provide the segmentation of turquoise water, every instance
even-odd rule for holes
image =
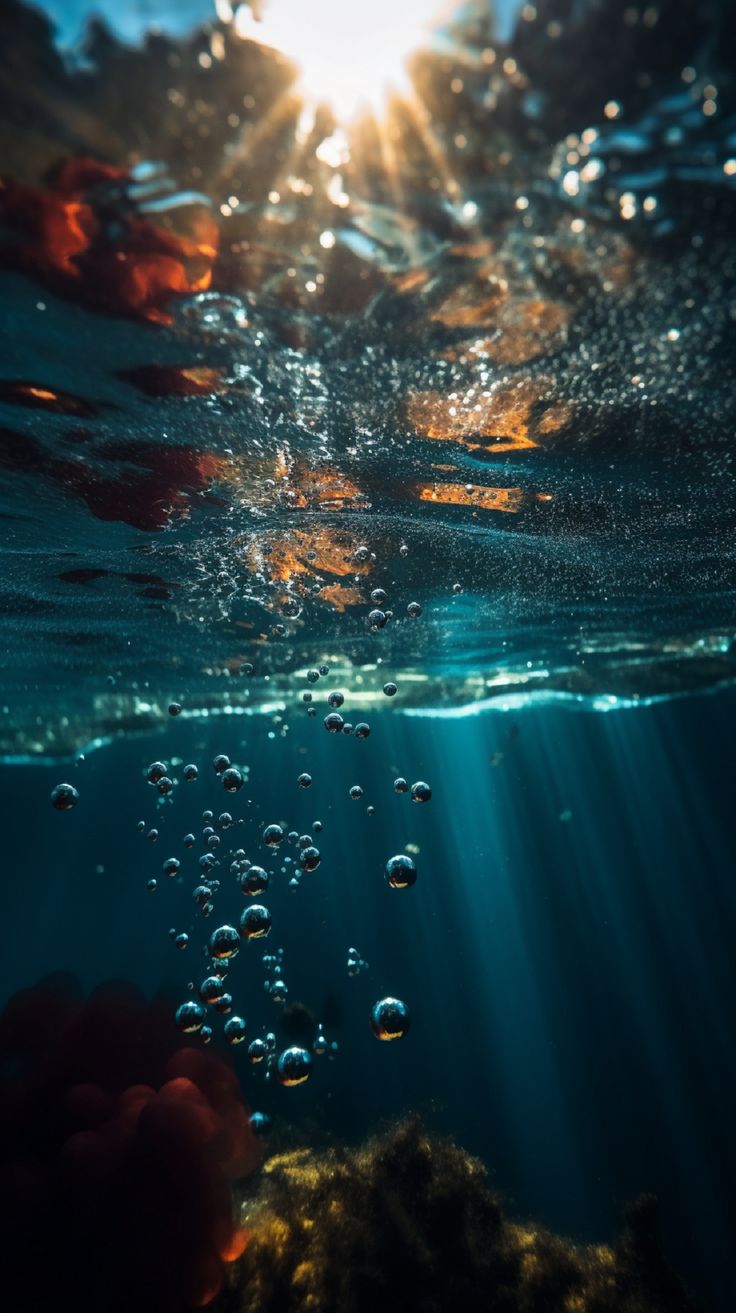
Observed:
[[[228,16],[128,7],[70,56],[80,6],[57,6],[58,42],[39,13],[16,3],[3,16],[2,364],[0,385],[2,717],[0,724],[7,874],[2,936],[0,1078],[5,1174],[17,1201],[2,1277],[13,1310],[252,1309],[254,1273],[237,1285],[237,1221],[257,1245],[270,1168],[289,1148],[309,1146],[317,1164],[412,1114],[483,1161],[510,1217],[586,1244],[612,1244],[628,1200],[656,1194],[664,1253],[694,1295],[690,1306],[648,1249],[609,1305],[547,1286],[502,1306],[496,1288],[470,1282],[469,1306],[557,1313],[731,1308],[734,919],[729,730],[734,717],[733,207],[736,143],[729,13],[675,4],[656,11],[551,4],[520,16],[467,9],[412,61],[412,98],[346,130],[325,107],[300,105],[289,63],[236,36]],[[418,1183],[391,1257],[443,1273],[444,1240],[415,1239],[424,1197]],[[413,1305],[387,1258],[380,1297],[358,1283],[323,1310]],[[239,947],[213,999],[201,1001],[223,925]],[[398,999],[407,1033],[378,1043],[375,1008]],[[416,883],[391,888],[385,864],[400,853],[415,862]],[[301,1275],[261,1310],[323,1307],[297,1294]],[[241,916],[265,905],[269,935],[249,941]],[[266,870],[258,896],[242,891],[250,867]],[[75,789],[68,811],[50,805],[60,783]],[[165,34],[121,46],[157,21]]]
[[[14,878],[5,904],[4,988],[24,988],[53,970],[73,972],[86,991],[109,978],[134,981],[149,995],[163,989],[174,1004],[184,997],[208,930],[190,899],[198,851],[182,848],[182,837],[222,795],[208,761],[221,748],[252,765],[237,840],[275,873],[267,900],[275,923],[269,941],[283,947],[289,1000],[302,1002],[340,1048],[334,1059],[322,1058],[304,1089],[283,1090],[252,1069],[239,1049],[234,1056],[248,1103],[297,1125],[357,1141],[385,1119],[418,1107],[431,1126],[451,1133],[488,1162],[519,1216],[541,1217],[552,1228],[597,1241],[614,1233],[624,1201],[644,1189],[660,1195],[667,1246],[713,1307],[727,1307],[729,1289],[733,977],[730,947],[736,913],[732,884],[727,748],[717,728],[733,714],[733,695],[606,715],[533,708],[460,720],[414,719],[381,712],[368,743],[331,740],[317,723],[298,716],[287,737],[270,737],[269,718],[239,725],[197,722],[99,751],[68,771],[82,797],[74,813],[47,818],[48,794],[60,771],[50,766],[3,770],[3,795],[15,820],[6,853]],[[319,818],[322,866],[293,892],[259,839],[264,824],[275,821],[306,830]],[[279,1008],[263,992],[262,951],[246,943],[227,980],[254,1037],[278,1023]],[[159,805],[141,770],[148,760],[175,755],[202,762],[202,780],[178,786],[173,804]],[[413,1026],[402,1045],[377,1045],[366,1022],[371,1003],[387,991],[407,1000]],[[388,889],[382,872],[386,858],[416,843],[417,884],[402,893]],[[395,769],[431,780],[433,797],[423,809],[392,790]],[[220,920],[238,917],[243,896],[226,882],[216,900]],[[347,973],[347,950],[354,945],[369,966],[354,978]],[[182,859],[182,878],[162,880],[161,865],[170,854]],[[167,937],[170,927],[190,933],[190,946],[180,955]],[[135,831],[139,818],[161,830],[155,846]],[[296,788],[296,777],[307,763],[314,779],[308,792]],[[363,800],[347,797],[352,783],[363,785]],[[154,895],[145,888],[151,875],[160,880]]]

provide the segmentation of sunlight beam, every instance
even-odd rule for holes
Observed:
[[[433,34],[442,20],[440,0],[374,0],[367,9],[347,0],[271,0],[262,7],[260,22],[249,5],[241,4],[234,13],[233,28],[240,37],[279,51],[299,67],[299,90],[311,104],[328,103],[342,122],[366,109],[379,114],[389,94],[406,94],[409,90],[407,59],[414,51],[431,46]]]

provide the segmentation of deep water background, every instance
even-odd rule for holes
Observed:
[[[208,806],[246,818],[225,840],[275,870],[259,840],[262,826],[276,820],[301,831],[320,818],[322,866],[293,893],[276,873],[267,900],[275,921],[268,947],[283,945],[290,1000],[303,1002],[341,1045],[337,1058],[317,1061],[310,1085],[292,1091],[269,1087],[236,1052],[248,1101],[312,1135],[359,1140],[386,1120],[413,1108],[487,1162],[512,1211],[583,1239],[611,1239],[626,1199],[645,1189],[660,1196],[667,1252],[711,1309],[732,1309],[730,1267],[736,1149],[733,1126],[736,998],[732,741],[736,691],[628,710],[589,712],[544,705],[462,718],[406,717],[392,707],[372,715],[369,741],[329,737],[300,704],[286,712],[287,734],[271,716],[176,720],[157,736],[132,738],[92,752],[82,764],[0,768],[5,818],[5,887],[0,942],[0,991],[3,999],[55,970],[71,971],[86,989],[117,977],[180,1001],[202,965],[201,948],[209,929],[238,915],[244,902],[226,869],[212,920],[195,919],[191,897],[200,847],[186,851],[181,841]],[[245,944],[228,980],[251,1037],[274,1025],[280,1012],[263,990],[262,947]],[[414,1021],[405,1042],[381,1046],[366,1024],[371,1003],[389,992],[407,1001]],[[200,781],[176,787],[173,803],[159,804],[142,771],[152,759],[198,761]],[[382,876],[385,860],[411,842],[419,845],[417,885],[403,892],[389,890]],[[216,784],[209,761],[220,750],[250,767],[250,780],[234,802]],[[61,779],[71,779],[82,795],[76,811],[59,815],[49,806],[49,791]],[[431,782],[434,798],[420,807],[391,789],[396,774]],[[356,946],[371,966],[357,978],[347,978],[347,947]],[[182,879],[163,881],[160,864],[171,854],[182,858]],[[191,932],[190,948],[179,954],[167,934],[170,926]],[[140,818],[161,829],[153,846],[135,829]],[[297,790],[296,775],[306,769],[314,776],[311,791]],[[347,797],[354,782],[365,788],[360,803]],[[160,877],[156,893],[145,890],[150,876]],[[362,718],[348,695],[350,718]]]

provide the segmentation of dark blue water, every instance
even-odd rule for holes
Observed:
[[[519,712],[450,719],[373,715],[370,741],[334,740],[302,712],[289,716],[290,732],[283,739],[268,718],[174,724],[165,733],[100,750],[66,772],[82,796],[72,814],[48,816],[48,797],[59,767],[4,768],[6,894],[2,930],[2,993],[6,996],[55,970],[72,971],[86,989],[116,977],[180,1001],[186,981],[197,973],[204,931],[190,899],[197,852],[181,845],[207,805],[223,805],[208,760],[221,749],[250,766],[250,779],[234,805],[238,846],[262,853],[260,829],[275,820],[303,830],[320,818],[322,866],[293,893],[278,873],[268,896],[275,923],[268,946],[283,945],[290,1002],[303,1002],[340,1046],[334,1059],[320,1059],[310,1084],[297,1092],[267,1085],[235,1054],[248,1103],[294,1123],[357,1142],[387,1119],[414,1108],[485,1160],[512,1210],[582,1239],[601,1240],[615,1232],[624,1202],[644,1189],[660,1196],[666,1247],[711,1308],[730,1307],[731,1182],[736,1164],[732,1112],[735,987],[732,946],[736,921],[729,735],[736,697],[721,695],[607,714],[528,707]],[[278,1022],[279,1007],[264,995],[260,946],[245,944],[228,983],[253,1035]],[[142,773],[151,759],[175,755],[203,763],[201,781],[176,788],[173,803],[157,804]],[[388,992],[408,1001],[414,1024],[403,1044],[377,1045],[367,1025],[371,1003]],[[417,844],[418,883],[401,894],[386,887],[382,864],[408,843]],[[395,773],[431,781],[434,797],[423,808],[392,792]],[[184,877],[148,893],[146,882],[171,854],[182,858]],[[219,895],[218,919],[237,915],[243,897],[229,888]],[[370,963],[364,973],[349,979],[344,961],[351,945]],[[193,932],[190,947],[179,954],[167,936],[170,927]],[[139,819],[157,823],[161,838],[152,846],[135,829]],[[294,780],[307,765],[315,782],[307,793]],[[354,782],[365,789],[360,802],[347,796]]]

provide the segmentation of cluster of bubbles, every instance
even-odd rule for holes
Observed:
[[[222,883],[216,874],[225,859],[238,891],[248,901],[236,917],[216,926],[209,934],[206,950],[208,967],[195,989],[196,997],[187,999],[176,1009],[175,1021],[184,1034],[196,1035],[207,1044],[213,1037],[212,1018],[223,1017],[222,1037],[231,1047],[246,1043],[248,1028],[245,1018],[237,1011],[227,984],[227,972],[243,943],[266,939],[272,930],[272,913],[262,900],[269,890],[273,875],[263,866],[249,859],[243,848],[234,848],[223,858],[223,841],[227,832],[241,823],[228,810],[218,814],[208,809],[202,812],[201,852],[193,900],[201,916],[211,916]],[[279,1052],[275,1033],[270,1031],[252,1038],[246,1049],[252,1066],[262,1066],[266,1080],[275,1075],[280,1083],[289,1087],[304,1083],[311,1073],[312,1054],[296,1045]],[[299,859],[285,855],[281,870],[290,875],[288,886],[297,888],[303,875],[317,871],[322,858],[312,836],[322,830],[322,822],[315,821],[311,833],[301,834],[274,821],[264,826],[259,837],[264,849],[275,854],[286,845],[296,847]],[[284,1006],[289,993],[283,970],[283,948],[262,955],[265,974],[264,987],[272,1003]],[[222,752],[213,758],[212,769],[227,793],[238,793],[245,776]],[[175,781],[165,761],[153,761],[145,772],[149,785],[156,789],[162,801],[169,802]],[[163,878],[174,880],[182,876],[182,861],[173,855],[162,861]],[[313,1052],[336,1055],[338,1044],[328,1042],[320,1025]],[[178,949],[186,949],[191,941],[189,933],[172,928],[169,935]],[[192,762],[183,766],[181,780],[192,784],[200,778],[199,767]],[[304,791],[312,785],[312,776],[304,772],[297,777],[297,786]],[[184,848],[196,847],[197,837],[192,831],[183,837]],[[142,821],[138,827],[152,842],[159,836]],[[154,877],[146,885],[152,893],[159,885]],[[253,1115],[265,1119],[255,1129],[266,1129],[266,1114]],[[63,806],[74,805],[68,802],[62,789]]]
[[[212,1039],[212,1028],[207,1023],[208,1009],[227,1017],[222,1035],[230,1046],[239,1046],[247,1040],[248,1026],[244,1016],[233,1012],[233,998],[226,988],[227,965],[238,952],[241,937],[233,926],[224,925],[215,929],[210,938],[211,972],[202,979],[198,987],[198,999],[188,999],[178,1006],[175,1019],[178,1026],[185,1034],[198,1034],[205,1043]],[[292,1045],[279,1052],[276,1034],[271,1030],[255,1036],[248,1042],[246,1052],[250,1066],[263,1070],[264,1078],[269,1081],[274,1073],[281,1084],[289,1087],[301,1084],[311,1075],[312,1057],[308,1050]],[[265,980],[267,991],[274,1002],[285,1003],[288,991],[282,972],[283,948],[272,954],[264,954],[263,963],[274,978]],[[252,1114],[257,1119],[253,1128],[263,1132],[268,1126],[267,1114]],[[315,1052],[327,1051],[326,1041],[325,1048],[316,1048]]]
[[[370,595],[372,607],[367,616],[367,624],[369,629],[374,632],[384,629],[395,617],[394,611],[386,607],[389,600],[387,592],[382,588],[374,588]],[[422,614],[422,605],[416,601],[409,601],[404,612],[409,619],[418,619]],[[367,547],[359,547],[354,554],[357,561],[363,562],[369,559],[370,554]]]
[[[366,739],[370,736],[371,728],[367,722],[361,722],[355,725],[345,721],[343,716],[339,712],[333,711],[324,718],[324,727],[328,733],[334,734],[343,733],[347,735],[351,735],[360,740]]]
[[[345,695],[341,690],[333,689],[327,694],[326,703],[331,709],[324,717],[323,724],[327,732],[334,735],[339,734],[351,735],[360,740],[370,738],[371,728],[367,722],[362,721],[356,724],[346,720],[339,708],[344,707]],[[329,667],[324,665],[316,669],[309,669],[306,673],[307,682],[312,686],[316,684],[320,678],[329,674]],[[317,716],[316,708],[313,703],[313,693],[308,690],[302,693],[302,701],[306,704],[308,716]],[[384,685],[384,693],[391,698],[398,692],[398,686],[394,683],[389,682]],[[300,776],[298,783],[303,787],[308,787],[312,779],[308,776]],[[301,784],[302,779],[307,779],[309,783]]]
[[[410,793],[413,801],[419,803],[426,803],[431,799],[432,793],[430,785],[424,781],[417,781],[410,787],[407,780],[403,777],[398,777],[394,780],[393,787],[395,792],[401,794]]]
[[[264,953],[262,961],[267,974],[264,980],[264,989],[275,1003],[284,1004],[288,997],[288,987],[284,977],[283,960],[284,954],[283,949],[279,948],[273,953]]]
[[[223,1040],[232,1047],[243,1045],[251,1066],[286,1087],[298,1087],[310,1078],[314,1058],[337,1056],[338,1044],[326,1036],[323,1024],[319,1023],[310,1049],[293,1044],[280,1050],[275,1030],[267,1030],[250,1038],[248,1024],[228,987],[228,972],[243,943],[268,939],[272,929],[272,915],[266,903],[274,872],[247,856],[244,847],[228,846],[228,832],[246,822],[227,809],[218,813],[206,808],[202,813],[199,840],[193,829],[182,837],[183,847],[188,850],[201,846],[192,894],[196,918],[213,916],[226,869],[243,900],[237,913],[212,928],[203,947],[206,965],[190,985],[191,994],[176,1008],[175,1021],[181,1032],[209,1044],[218,1018]],[[289,889],[298,889],[303,877],[315,872],[323,860],[313,838],[324,828],[319,820],[312,823],[311,832],[302,833],[274,820],[261,827],[259,841],[266,853],[278,854]],[[173,771],[165,761],[155,760],[146,767],[145,777],[161,808],[171,806],[176,784],[193,785],[201,778],[200,765],[173,759]],[[404,1037],[410,1025],[408,1007],[400,1000],[389,996],[379,999],[370,1010],[370,1026],[377,1039],[384,1041]],[[284,972],[284,949],[263,952],[264,989],[271,1002],[282,1008],[290,995]],[[354,725],[344,720],[345,692],[332,688],[325,697],[329,709],[323,721],[327,731],[367,739],[372,731],[366,721]],[[234,797],[241,791],[249,770],[234,763],[224,752],[212,759],[212,773],[225,793]],[[406,853],[400,853],[386,860],[385,877],[390,888],[401,891],[414,885],[418,876],[415,861]],[[148,878],[147,890],[157,891],[160,880],[181,882],[185,874],[182,858],[172,855],[161,861],[161,876]],[[51,792],[51,803],[60,812],[76,807],[80,795],[73,785],[61,782]],[[411,785],[401,776],[392,785],[397,793],[408,793],[416,803],[426,803],[432,797],[430,785],[420,779]],[[392,615],[381,609],[389,599],[382,589],[372,592],[371,627],[381,628]],[[347,975],[357,976],[370,968],[358,949],[350,947],[347,954]],[[177,950],[189,949],[192,932],[172,926],[168,933]],[[254,1112],[250,1123],[258,1133],[268,1130],[270,1120],[266,1112]],[[137,829],[152,844],[160,838],[159,829],[140,820]],[[306,671],[310,687],[329,674],[328,665]],[[304,770],[295,778],[298,791],[311,789],[314,777]],[[356,783],[347,790],[352,801],[363,798],[363,787]],[[394,698],[399,688],[389,680],[382,686],[385,697]],[[414,618],[421,614],[419,603],[409,603],[407,615]],[[311,715],[315,713],[311,691],[302,694]],[[170,703],[168,710],[173,718],[181,714],[181,703]],[[253,667],[245,662],[240,673],[253,674]]]

